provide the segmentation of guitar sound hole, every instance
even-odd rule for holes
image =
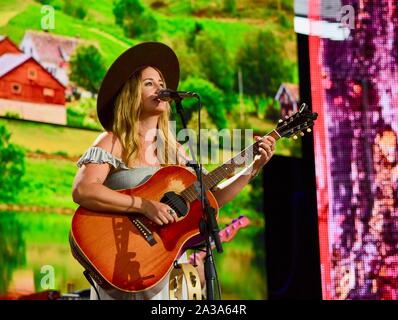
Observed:
[[[176,212],[178,217],[181,217],[187,215],[188,211],[188,206],[186,202],[183,198],[183,197],[178,194],[174,192],[168,192],[162,197],[163,198],[159,201],[168,205]]]

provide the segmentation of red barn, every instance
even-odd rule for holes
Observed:
[[[62,84],[33,58],[27,55],[19,53],[7,53],[0,56],[0,115],[15,114],[24,119],[53,123],[66,124],[65,91],[65,86]]]
[[[296,84],[286,83],[282,83],[280,86],[278,91],[275,97],[275,100],[280,101],[281,113],[282,119],[286,116],[290,116],[298,111],[299,97],[299,86]]]
[[[20,47],[23,52],[32,56],[64,85],[68,87],[69,81],[69,62],[71,57],[81,42],[81,39],[57,35],[47,32],[27,30],[20,44]]]
[[[22,52],[8,37],[1,35],[0,36],[0,56],[6,53],[22,53]]]

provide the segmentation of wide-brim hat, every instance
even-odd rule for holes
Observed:
[[[144,42],[130,48],[123,53],[116,59],[108,70],[103,80],[98,94],[97,103],[97,112],[99,120],[102,125],[106,130],[111,131],[113,122],[115,103],[115,99],[128,79],[139,69],[146,66],[151,66],[157,68],[162,74],[169,89],[176,90],[178,86],[180,72],[178,58],[172,49],[168,46],[159,42]]]

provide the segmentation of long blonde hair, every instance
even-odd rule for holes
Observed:
[[[139,120],[141,112],[141,101],[142,83],[141,78],[142,72],[146,67],[142,67],[134,73],[131,77],[125,84],[115,101],[113,132],[120,141],[123,149],[122,159],[127,165],[132,162],[138,159],[142,153],[139,132]],[[182,163],[181,157],[177,151],[177,142],[171,131],[169,122],[170,110],[170,104],[167,102],[167,110],[160,115],[157,126],[157,137],[156,141],[157,147],[157,156],[161,165],[178,164]],[[158,69],[154,68],[160,75],[165,85],[164,77]]]

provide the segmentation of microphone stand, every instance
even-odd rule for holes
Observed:
[[[194,169],[198,180],[195,183],[195,189],[199,196],[204,214],[200,221],[199,227],[201,235],[205,237],[206,249],[206,254],[204,266],[206,285],[206,292],[207,300],[215,300],[215,283],[217,275],[212,253],[211,242],[212,244],[211,238],[213,239],[218,253],[222,253],[223,251],[219,235],[219,228],[215,217],[216,215],[215,209],[211,207],[208,199],[206,193],[203,181],[202,163],[199,166],[190,140],[188,144],[192,157],[192,161],[188,161],[187,165]],[[187,126],[181,101],[181,97],[174,98],[177,112],[180,116],[183,128],[187,130]],[[199,135],[200,133],[200,116],[199,118]],[[200,102],[199,95],[198,97]]]

